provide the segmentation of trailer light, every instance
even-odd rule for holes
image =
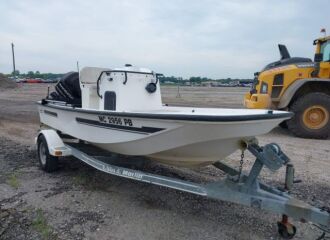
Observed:
[[[62,151],[56,150],[54,152],[55,157],[56,156],[62,156]]]

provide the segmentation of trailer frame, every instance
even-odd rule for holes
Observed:
[[[39,149],[40,141],[47,141],[43,144],[48,147],[49,161],[54,161],[54,157],[65,156],[73,156],[88,165],[96,169],[109,174],[182,191],[218,200],[231,202],[276,213],[282,214],[282,220],[278,222],[278,231],[281,236],[287,239],[292,239],[296,232],[296,227],[288,221],[288,216],[303,222],[312,222],[326,228],[330,228],[330,213],[328,211],[314,207],[306,203],[291,196],[289,192],[294,182],[294,168],[288,157],[283,153],[278,145],[273,143],[260,147],[256,139],[245,140],[245,148],[254,155],[256,159],[250,171],[247,175],[220,161],[213,164],[213,166],[227,174],[226,178],[210,183],[202,184],[156,174],[121,166],[117,162],[110,158],[97,156],[98,153],[93,154],[84,152],[81,147],[85,143],[81,141],[79,148],[64,139],[55,130],[49,129],[39,131],[36,141]],[[273,171],[275,171],[286,165],[285,187],[281,190],[263,183],[258,180],[261,170],[265,167]],[[41,154],[38,148],[38,157]]]

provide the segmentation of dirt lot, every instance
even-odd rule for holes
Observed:
[[[276,223],[280,216],[228,203],[211,200],[185,193],[107,175],[92,169],[72,158],[62,159],[60,171],[52,174],[45,173],[38,168],[34,141],[38,128],[38,119],[35,101],[46,95],[48,85],[40,84],[25,84],[10,90],[0,89],[0,239],[164,239],[278,239]],[[277,128],[270,133],[258,138],[261,144],[275,142],[289,155],[296,167],[296,176],[304,182],[296,185],[293,194],[297,197],[318,206],[330,206],[330,140],[311,140],[295,138],[285,130]],[[178,99],[176,87],[162,87],[163,102],[174,105],[214,106],[221,107],[240,107],[243,95],[247,88],[181,88]],[[223,176],[212,167],[207,167],[195,171],[150,164],[150,170],[172,175],[195,181],[213,180]],[[322,232],[312,225],[294,222],[298,228],[297,239],[316,239]],[[282,185],[283,170],[273,174],[265,170],[262,174],[262,180],[277,186]],[[238,167],[239,151],[225,159],[229,163]],[[253,160],[252,156],[247,154],[244,170],[248,170]]]

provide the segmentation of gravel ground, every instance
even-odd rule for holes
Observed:
[[[47,91],[47,84],[24,84],[15,89],[7,90],[0,90],[0,239],[164,239],[278,239],[276,222],[281,216],[225,202],[212,200],[186,193],[111,176],[97,171],[72,158],[62,158],[59,172],[48,174],[38,169],[34,140],[38,127],[38,117],[34,101],[39,100]],[[330,206],[330,140],[317,140],[299,139],[292,136],[285,130],[277,128],[270,133],[258,138],[261,143],[277,142],[291,158],[296,167],[296,176],[304,182],[295,185],[293,194],[298,198],[318,206]],[[177,89],[173,87],[162,87],[163,101],[170,104],[202,106],[239,107],[244,93],[248,89],[240,88],[180,88],[181,97],[177,99]],[[150,171],[198,182],[212,181],[223,178],[223,174],[211,166],[196,170],[181,169],[150,163],[144,167]],[[322,232],[312,225],[294,222],[298,229],[297,239],[316,239]],[[262,172],[261,179],[276,186],[281,186],[284,173],[283,169],[273,174],[266,170]],[[227,163],[238,167],[239,151],[225,159]],[[248,170],[253,162],[252,156],[247,153],[244,171]]]

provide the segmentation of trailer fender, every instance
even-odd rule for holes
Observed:
[[[49,154],[53,156],[70,156],[71,154],[71,149],[67,148],[62,140],[55,130],[50,129],[46,129],[44,130],[40,130],[36,138],[35,137],[35,142],[37,145],[39,137],[42,135],[45,137],[47,143],[48,151],[49,149]]]
[[[330,79],[311,78],[307,79],[303,79],[293,82],[286,90],[281,98],[279,103],[278,105],[278,109],[282,109],[287,107],[290,103],[292,99],[295,94],[305,83],[310,82],[323,82],[330,83]]]

